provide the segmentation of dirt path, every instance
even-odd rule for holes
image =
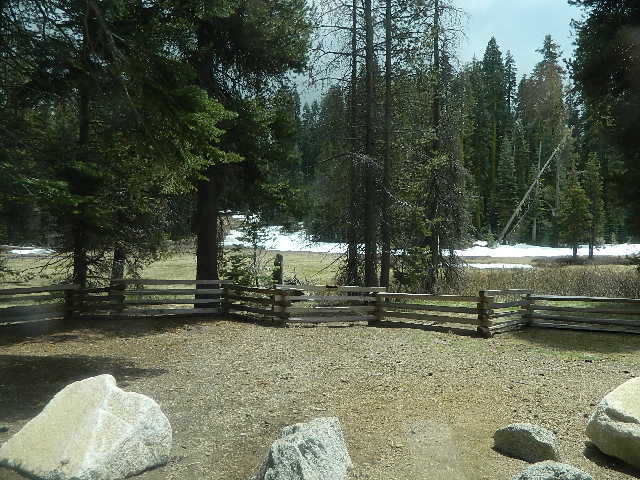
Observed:
[[[536,330],[504,335],[488,340],[416,328],[332,327],[275,328],[247,323],[150,322],[104,322],[90,329],[80,327],[65,331],[23,333],[0,337],[0,424],[11,428],[0,436],[2,443],[42,409],[51,396],[71,381],[102,373],[113,373],[121,387],[149,395],[159,401],[174,429],[173,457],[167,466],[138,477],[144,480],[245,480],[254,472],[271,442],[283,426],[321,416],[339,416],[355,467],[351,478],[368,480],[443,479],[485,480],[509,479],[527,464],[501,455],[491,449],[493,431],[509,423],[525,421],[540,424],[557,432],[564,460],[602,480],[627,479],[639,474],[585,447],[584,425],[596,402],[614,386],[640,373],[640,337]]]

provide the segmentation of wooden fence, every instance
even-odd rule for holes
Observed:
[[[385,287],[330,286],[301,285],[296,286],[276,285],[279,294],[275,298],[282,303],[278,307],[280,316],[285,323],[321,323],[344,322],[376,322],[380,317],[379,299],[378,295],[386,291]]]
[[[483,290],[476,296],[414,294],[388,292],[382,287],[328,286],[300,285],[292,286],[280,285],[270,288],[240,286],[224,280],[174,280],[126,279],[114,281],[110,287],[82,289],[70,284],[39,287],[0,289],[0,325],[58,318],[156,318],[180,316],[227,316],[252,315],[283,324],[296,323],[366,322],[373,325],[381,321],[408,321],[432,324],[450,324],[467,326],[476,329],[482,336],[489,337],[495,334],[527,327],[557,328],[634,333],[640,333],[640,299],[535,295],[529,290]]]
[[[198,315],[206,315],[217,314],[221,312],[224,299],[224,288],[232,282],[221,280],[169,280],[147,279],[124,279],[113,281],[111,287],[79,290],[73,297],[73,304],[71,308],[75,317],[121,317],[130,318],[155,316]]]
[[[69,318],[73,313],[70,308],[72,295],[75,291],[75,286],[71,284],[63,284],[41,287],[0,289],[0,325],[22,323],[37,320],[45,320],[59,318]]]
[[[640,333],[640,299],[595,297],[529,295],[527,299],[529,303],[527,310],[522,319],[529,325],[537,327],[613,332]]]

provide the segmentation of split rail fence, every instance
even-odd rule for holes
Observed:
[[[283,324],[355,323],[364,322],[373,325],[382,322],[409,321],[432,325],[451,325],[474,328],[484,337],[530,326],[536,327],[633,333],[640,333],[640,299],[557,296],[538,295],[528,290],[482,290],[475,296],[415,294],[389,292],[383,287],[280,285],[269,288],[243,286],[222,280],[176,280],[126,279],[112,282],[111,287],[80,289],[70,284],[39,287],[0,289],[0,326],[50,319],[154,318],[193,316],[225,316],[231,318],[248,315]]]

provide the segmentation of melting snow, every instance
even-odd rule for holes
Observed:
[[[28,248],[24,248],[8,250],[10,254],[21,255],[50,255],[56,252],[50,249],[42,248]]]
[[[560,248],[526,245],[528,244],[502,245],[493,248],[487,247],[485,241],[483,246],[478,241],[474,246],[470,248],[457,251],[458,255],[465,257],[503,257],[507,258],[522,257],[549,257],[572,256],[572,248]],[[595,250],[593,255],[623,256],[640,252],[640,244],[619,244],[617,245],[605,245]],[[578,248],[578,255],[583,256],[588,255],[588,246],[583,245]]]
[[[472,268],[483,269],[530,269],[534,267],[532,265],[524,264],[495,263],[483,264],[485,263],[468,263],[467,266]]]
[[[552,257],[569,256],[573,253],[571,248],[559,248],[535,246],[525,244],[509,245],[502,245],[492,248],[487,246],[487,242],[477,241],[474,246],[466,249],[458,250],[457,254],[463,257],[503,257],[507,258],[530,257]],[[264,243],[265,248],[269,250],[300,252],[340,253],[346,251],[346,244],[323,242],[311,242],[303,232],[284,233],[276,226],[266,228],[267,239]],[[623,256],[640,252],[640,244],[619,244],[617,245],[605,245],[595,250],[595,255]],[[232,230],[226,238],[224,243],[228,246],[234,245],[249,246],[248,242],[243,242],[238,239],[243,236],[240,231]],[[475,264],[475,268],[528,268],[523,266],[518,267],[513,264],[494,264],[490,267],[480,267]],[[585,257],[588,253],[588,246],[584,245],[578,249],[578,254]]]
[[[265,229],[267,239],[262,243],[267,250],[301,252],[336,253],[341,253],[345,251],[347,247],[343,244],[324,242],[312,242],[306,237],[305,233],[300,231],[291,233],[285,233],[281,232],[280,227],[272,226]],[[239,240],[244,235],[240,232],[232,229],[225,239],[224,245],[229,246],[235,245],[246,246],[251,246],[248,242]]]

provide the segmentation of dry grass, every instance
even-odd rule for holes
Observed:
[[[528,289],[544,294],[602,296],[640,298],[640,275],[634,266],[624,265],[591,265],[555,266],[542,266],[531,269],[505,269],[485,270],[468,268],[464,271],[461,284],[455,287],[441,287],[442,292],[472,295],[483,289],[505,289],[509,288]],[[341,257],[337,254],[295,252],[282,252],[284,257],[285,279],[295,279],[304,284],[334,284]],[[184,279],[195,278],[196,259],[194,253],[183,252],[149,265],[142,273],[143,278]],[[10,268],[28,273],[24,280],[19,283],[23,286],[33,286],[48,285],[63,280],[63,276],[56,272],[54,268],[45,266],[51,259],[43,258],[13,258],[8,261]],[[265,263],[270,266],[277,252],[263,252]],[[482,263],[490,263],[491,259],[482,259]],[[505,259],[496,259],[503,263]]]
[[[479,290],[488,289],[506,289],[511,288],[528,289],[540,294],[575,295],[614,297],[640,298],[640,275],[636,268],[630,266],[616,265],[586,265],[582,266],[546,267],[530,269],[500,269],[490,270],[466,269],[463,276],[462,289],[455,293],[470,294],[476,294]]]

